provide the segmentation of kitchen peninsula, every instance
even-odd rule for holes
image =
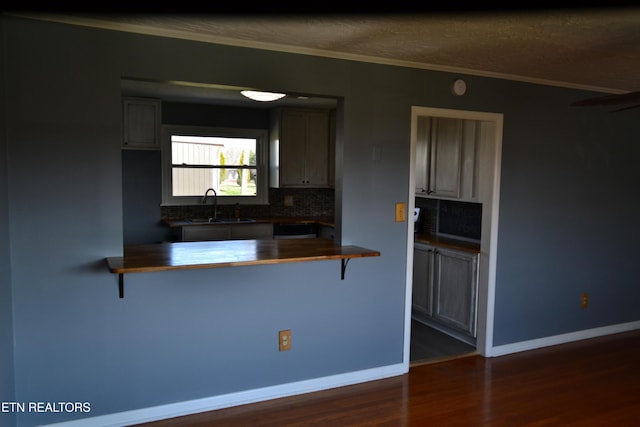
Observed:
[[[312,239],[276,240],[233,240],[165,243],[125,246],[123,257],[107,257],[106,261],[110,272],[119,275],[119,297],[124,298],[124,274],[131,273],[192,269],[197,269],[272,264],[326,260],[341,260],[341,276],[343,280],[348,260],[355,258],[380,256],[381,252],[356,246],[342,246],[329,239],[316,238]]]

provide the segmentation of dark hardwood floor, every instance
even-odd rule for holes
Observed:
[[[401,376],[355,385],[144,424],[145,427],[285,426],[289,427],[328,426],[334,427],[373,426],[452,426],[470,427],[491,426],[600,426],[615,427],[640,425],[640,330],[492,358],[474,355],[410,367],[409,373]]]

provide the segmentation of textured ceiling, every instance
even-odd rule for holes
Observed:
[[[497,13],[493,12],[383,15],[246,15],[151,15],[137,14],[131,15],[57,16],[57,20],[71,19],[72,23],[150,34],[155,34],[196,40],[293,52],[458,72],[619,93],[640,90],[640,8],[625,8],[573,10],[563,9],[544,11]]]

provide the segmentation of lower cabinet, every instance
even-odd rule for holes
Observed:
[[[246,239],[273,239],[273,224],[269,223],[253,224],[237,224],[185,226],[181,228],[179,240],[184,241],[202,241],[223,240]]]
[[[414,311],[425,315],[429,317],[433,317],[433,276],[434,248],[429,246],[419,245],[415,244],[414,249],[413,272],[412,307]]]
[[[478,278],[478,262],[479,254],[472,253],[418,243],[414,247],[414,256],[412,301],[413,311],[425,318],[453,331],[475,339],[477,335],[477,300]]]
[[[273,224],[269,223],[262,223],[258,224],[251,224],[233,225],[229,226],[229,239],[273,239]]]
[[[330,239],[330,240],[334,240],[335,238],[335,231],[334,227],[327,226],[325,225],[321,225],[318,229],[318,237]]]

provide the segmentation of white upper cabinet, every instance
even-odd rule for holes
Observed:
[[[330,112],[325,110],[305,109],[287,109],[278,109],[273,113],[270,140],[270,181],[272,187],[301,187],[314,188],[330,187],[332,182],[330,178],[330,128]]]
[[[124,133],[122,147],[127,149],[160,150],[161,103],[160,99],[128,97],[123,97],[123,127]]]
[[[419,117],[417,125],[416,168],[416,196],[453,199],[468,201],[477,201],[478,161],[477,153],[480,137],[481,127],[477,121],[451,118],[427,117]]]

